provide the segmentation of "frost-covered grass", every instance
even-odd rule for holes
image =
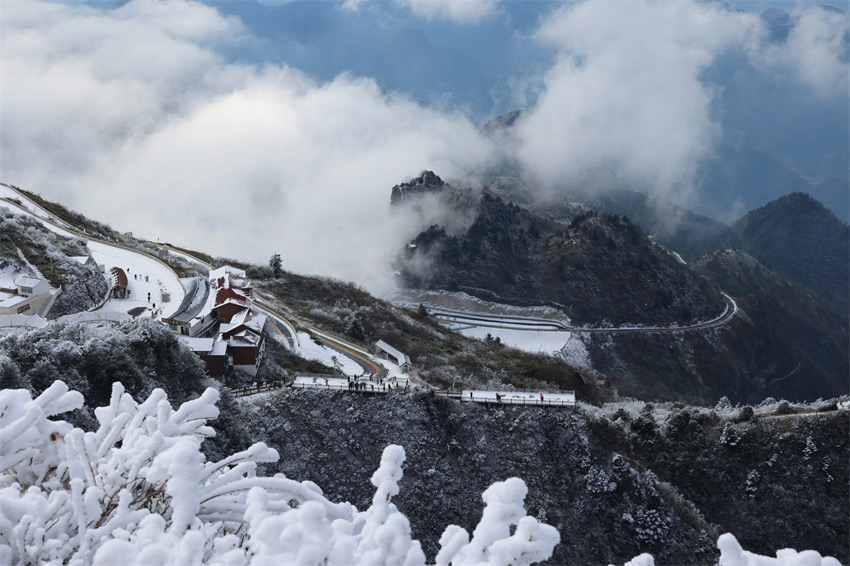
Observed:
[[[70,256],[84,256],[89,254],[83,241],[77,238],[64,238],[43,228],[39,222],[29,217],[18,214],[0,205],[0,262],[11,264],[20,264],[25,272],[29,266],[30,275],[43,275],[55,287],[69,283],[75,279],[84,276],[88,270],[70,259]]]
[[[416,311],[407,311],[375,298],[353,285],[326,278],[309,277],[288,273],[276,278],[267,273],[255,281],[258,291],[270,297],[269,303],[282,313],[290,313],[294,321],[303,320],[311,326],[337,334],[367,350],[378,340],[384,340],[411,357],[415,372],[411,378],[414,383],[424,382],[436,388],[488,388],[555,389],[576,390],[580,397],[596,402],[613,397],[613,391],[600,376],[591,370],[579,368],[551,355],[542,356],[508,347],[501,343],[486,343],[465,337],[442,326],[435,320]],[[392,369],[390,365],[382,360],[381,364]]]

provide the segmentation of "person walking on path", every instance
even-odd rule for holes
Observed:
[[[544,396],[541,392],[540,399],[540,401],[543,402],[544,400]]]

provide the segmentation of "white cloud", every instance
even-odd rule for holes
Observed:
[[[494,16],[498,13],[498,6],[499,0],[396,0],[399,4],[407,6],[417,16],[431,20],[441,19],[451,21],[458,24],[474,24]],[[366,0],[347,0],[347,2],[361,2]]]
[[[850,20],[849,13],[815,6],[807,9],[798,16],[786,42],[781,44],[767,47],[764,51],[754,54],[754,59],[760,64],[777,72],[789,74],[811,87],[815,93],[824,98],[837,97],[847,97],[850,84]]]
[[[701,74],[722,51],[757,40],[761,29],[757,17],[725,11],[720,5],[685,2],[589,2],[565,7],[549,19],[538,32],[538,37],[561,50],[557,63],[545,76],[545,91],[529,117],[520,126],[521,147],[520,156],[530,171],[546,183],[556,184],[594,168],[610,168],[633,183],[660,192],[686,189],[698,162],[717,142],[720,132],[710,113],[716,92],[702,82]]]
[[[389,189],[425,168],[445,177],[462,177],[488,161],[492,152],[467,119],[423,107],[402,96],[383,94],[372,80],[343,76],[321,86],[289,67],[230,64],[217,53],[220,45],[250,40],[239,21],[223,17],[214,9],[193,2],[136,0],[112,11],[35,1],[3,3],[0,179],[41,193],[123,230],[174,241],[212,253],[261,262],[279,251],[291,270],[332,275],[377,287],[388,259],[420,226],[389,213]],[[600,167],[612,169],[631,182],[670,196],[688,187],[698,161],[712,150],[721,135],[712,113],[719,93],[703,81],[702,72],[726,49],[741,49],[766,69],[780,69],[829,90],[840,87],[841,71],[847,69],[833,16],[805,12],[786,47],[765,47],[763,27],[756,16],[724,11],[719,5],[685,2],[584,3],[559,9],[540,29],[537,37],[558,47],[561,56],[544,77],[545,91],[518,131],[518,156],[531,173],[551,185]]]
[[[385,96],[371,80],[343,76],[319,86],[293,69],[269,66],[264,68],[228,64],[214,52],[218,36],[234,42],[243,32],[240,25],[197,3],[136,1],[112,12],[36,2],[4,5],[2,126],[2,180],[42,193],[122,229],[211,252],[261,262],[280,251],[289,269],[341,277],[376,287],[385,273],[384,259],[393,256],[417,227],[389,213],[389,188],[406,177],[430,167],[445,175],[462,174],[486,158],[486,149],[474,126],[461,117],[430,111],[400,96]]]

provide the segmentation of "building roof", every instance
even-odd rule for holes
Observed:
[[[230,347],[254,347],[258,346],[262,337],[249,330],[243,330],[235,334],[229,338]]]
[[[232,316],[230,324],[232,328],[243,327],[251,330],[257,333],[262,333],[264,327],[267,319],[267,316],[253,309],[245,309]]]
[[[213,350],[214,344],[214,338],[197,338],[181,335],[176,336],[191,350],[196,353],[207,354]]]
[[[170,318],[178,322],[184,323],[188,323],[202,312],[207,305],[210,292],[210,281],[199,278],[192,278],[186,284],[184,298],[177,310]]]
[[[244,270],[233,267],[234,266],[225,265],[209,272],[209,279],[210,281],[219,279],[228,275],[232,275],[244,279],[248,278]]]
[[[8,294],[4,293],[0,296],[0,307],[5,308],[9,308],[13,307],[30,300],[32,297],[25,296],[21,295],[13,295],[9,296]]]
[[[228,345],[227,341],[220,340],[216,340],[213,345],[212,349],[209,355],[214,356],[222,356],[226,355]]]
[[[388,344],[382,340],[379,340],[376,344],[375,343],[376,347],[385,352],[392,358],[396,359],[398,365],[411,364],[410,358],[405,354],[393,347]]]
[[[112,288],[127,288],[128,283],[128,279],[126,274],[122,268],[118,267],[113,267],[110,269]]]
[[[35,287],[41,282],[45,280],[43,279],[26,276],[18,278],[16,283],[18,286]]]
[[[215,308],[222,306],[228,303],[235,304],[247,308],[251,306],[251,298],[247,296],[238,289],[226,288],[220,288],[216,291]]]

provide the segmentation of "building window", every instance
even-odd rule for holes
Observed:
[[[185,335],[189,335],[189,329],[184,326],[181,326],[181,334]]]
[[[21,286],[21,293],[24,294],[33,294],[33,288],[31,287]]]

